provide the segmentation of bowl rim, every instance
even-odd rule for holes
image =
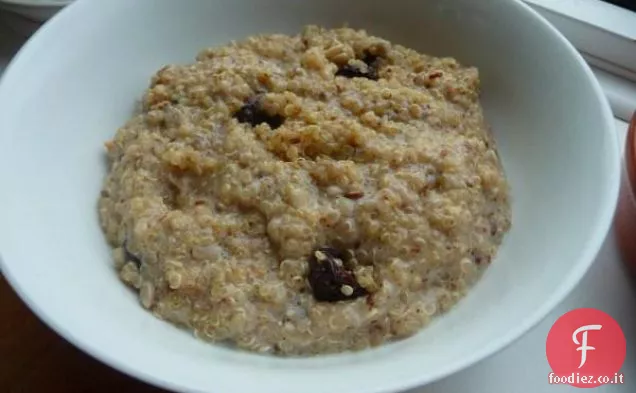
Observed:
[[[626,171],[627,171],[630,193],[632,193],[636,188],[636,110],[634,113],[629,124],[626,138],[625,143],[625,158],[624,156]]]
[[[536,11],[521,0],[512,0],[511,4],[521,9],[551,32],[555,40],[559,40],[564,50],[564,56],[572,56],[581,68],[595,94],[600,106],[600,111],[604,125],[602,130],[605,140],[608,144],[602,165],[607,168],[606,188],[601,197],[601,203],[595,228],[590,231],[588,241],[582,250],[576,264],[563,279],[562,283],[543,304],[521,321],[506,334],[481,349],[465,357],[449,363],[432,374],[415,374],[400,380],[387,378],[372,386],[368,384],[353,385],[349,393],[391,393],[397,390],[404,390],[432,383],[471,366],[496,354],[523,336],[547,317],[572,291],[587,272],[597,256],[611,227],[619,196],[621,159],[619,138],[615,131],[614,116],[600,84],[581,55],[574,47],[558,30]],[[0,270],[16,293],[41,320],[63,338],[95,359],[134,378],[141,380],[152,385],[176,391],[188,391],[192,389],[181,382],[171,380],[162,375],[146,373],[120,356],[116,356],[103,348],[92,344],[85,336],[79,335],[67,326],[57,323],[55,315],[40,307],[31,297],[27,288],[21,285],[19,279],[13,274],[10,263],[0,256]],[[3,87],[8,79],[36,52],[40,38],[62,25],[74,15],[75,10],[88,4],[88,0],[74,0],[40,28],[17,53],[0,78],[0,102],[10,99],[9,95],[3,92]]]

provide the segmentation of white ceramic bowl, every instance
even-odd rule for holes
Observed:
[[[49,19],[65,6],[71,3],[74,0],[0,0],[0,9],[7,10],[18,14],[35,21],[42,22]]]
[[[501,0],[482,1],[466,0],[415,1],[323,0],[218,1],[126,0],[93,1],[79,0],[58,14],[33,37],[11,64],[0,84],[0,245],[3,272],[22,298],[47,323],[68,340],[107,364],[151,383],[180,391],[238,393],[322,393],[326,392],[367,393],[391,392],[430,382],[460,370],[500,350],[531,328],[570,292],[591,265],[610,226],[619,189],[619,146],[614,132],[612,114],[595,78],[574,48],[545,21],[519,1]],[[466,299],[444,317],[413,338],[364,352],[303,359],[277,359],[254,355],[204,343],[143,311],[134,296],[117,279],[96,216],[96,203],[105,169],[102,144],[127,120],[153,72],[166,63],[191,61],[201,48],[263,32],[295,33],[307,22],[336,27],[345,22],[396,42],[438,55],[449,55],[480,68],[483,82],[483,102],[497,138],[514,197],[513,227],[496,261]]]

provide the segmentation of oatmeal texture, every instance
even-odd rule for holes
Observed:
[[[290,356],[359,350],[413,335],[460,300],[489,265],[511,224],[509,187],[479,102],[479,77],[477,69],[459,64],[454,58],[435,58],[350,28],[327,29],[308,25],[299,35],[262,35],[202,51],[192,65],[169,65],[157,72],[143,98],[143,109],[106,143],[110,166],[99,201],[100,223],[113,249],[115,265],[121,280],[138,292],[141,305],[160,318],[193,331],[196,337],[214,342],[227,342],[246,350]]]

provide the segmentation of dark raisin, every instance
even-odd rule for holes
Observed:
[[[378,71],[379,61],[379,57],[366,52],[365,55],[361,60],[367,65],[367,70],[363,71],[356,67],[349,64],[345,64],[339,68],[335,75],[350,78],[366,78],[374,81],[379,79]]]
[[[323,247],[314,250],[309,258],[309,271],[308,280],[312,290],[314,298],[318,301],[327,302],[336,302],[346,300],[351,300],[362,296],[366,296],[368,293],[356,280],[355,275],[345,267],[346,253],[330,247]]]
[[[374,80],[378,80],[379,78],[378,70],[380,65],[380,57],[366,52],[362,60],[368,67],[368,74],[369,74],[368,78]]]
[[[348,78],[368,78],[368,73],[362,71],[356,67],[349,64],[346,64],[339,68],[335,74],[336,76],[340,76]]]
[[[135,263],[138,267],[140,267],[142,263],[140,258],[130,252],[127,246],[128,241],[126,240],[122,246],[124,250],[125,259],[127,262],[131,262]]]
[[[241,123],[246,123],[252,126],[256,126],[262,123],[268,124],[272,130],[276,129],[282,125],[284,121],[283,117],[277,114],[273,115],[268,114],[265,110],[263,110],[260,104],[260,97],[257,96],[249,99],[233,116]]]
[[[362,60],[362,61],[370,67],[377,67],[380,58],[376,55],[374,55],[366,51]]]

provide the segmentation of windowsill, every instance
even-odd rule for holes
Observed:
[[[555,26],[579,51],[592,68],[605,92],[616,117],[628,122],[636,109],[636,13],[600,0],[523,0]]]
[[[527,3],[550,22],[579,50],[589,63],[598,68],[636,83],[636,13],[599,0],[523,0]],[[632,105],[632,109],[636,109],[636,105]]]
[[[523,0],[536,8],[537,8],[575,20],[581,21],[602,30],[632,41],[636,41],[636,13],[625,10],[617,6],[604,2],[592,0]]]

